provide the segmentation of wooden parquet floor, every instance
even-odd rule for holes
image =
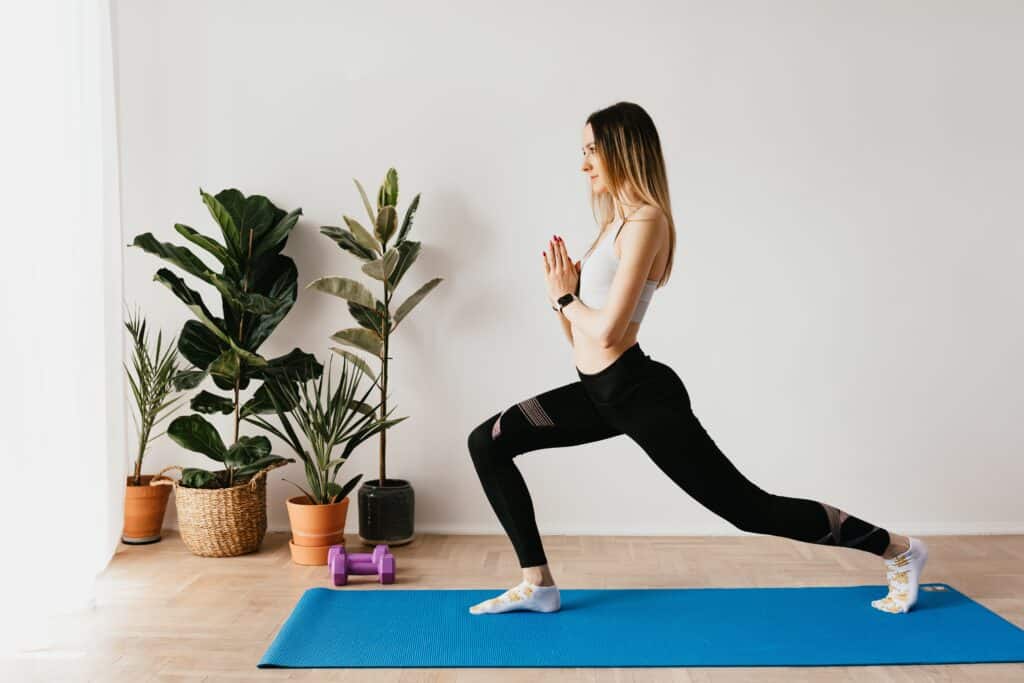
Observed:
[[[258,670],[256,664],[305,588],[328,585],[325,567],[303,567],[290,562],[287,533],[268,533],[260,552],[234,558],[201,558],[190,554],[175,531],[166,531],[161,543],[136,547],[122,546],[100,579],[96,609],[53,624],[54,648],[0,661],[0,678],[5,681],[240,681],[307,680],[414,683],[554,681],[594,682],[875,681],[1024,681],[1024,664],[982,664],[930,666],[530,669],[368,669]],[[775,537],[746,535],[707,537],[647,537],[545,536],[545,546],[556,582],[563,588],[594,588],[885,584],[881,559],[856,550],[812,545]],[[923,580],[947,582],[1020,627],[1024,627],[1024,536],[927,536],[931,555]],[[519,566],[505,536],[421,534],[410,544],[395,548],[399,585],[405,588],[507,588],[520,580]],[[367,576],[347,590],[377,589]],[[346,540],[355,552],[368,552],[351,533]],[[632,568],[624,574],[618,556],[628,555]]]

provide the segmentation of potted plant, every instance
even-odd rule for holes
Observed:
[[[126,477],[122,542],[137,545],[159,542],[170,489],[164,486],[149,486],[154,475],[143,475],[141,470],[149,444],[162,434],[154,434],[152,429],[180,407],[182,396],[175,397],[175,393],[193,387],[190,373],[184,373],[179,366],[179,356],[173,338],[164,348],[162,332],[158,331],[155,349],[151,349],[146,321],[137,310],[129,314],[125,325],[132,339],[132,368],[123,363],[137,411],[132,413],[138,437],[133,473]]]
[[[378,432],[402,421],[406,417],[390,420],[376,418],[379,405],[371,406],[365,402],[375,382],[357,400],[356,396],[362,372],[352,372],[347,359],[343,358],[341,377],[333,390],[333,361],[319,379],[296,382],[285,371],[265,382],[283,432],[258,415],[250,415],[245,419],[280,437],[292,448],[305,467],[306,488],[290,481],[302,494],[286,501],[292,535],[290,546],[293,562],[306,565],[325,565],[331,545],[344,544],[344,532],[350,492],[363,475],[356,475],[340,486],[336,481],[339,471],[357,447]],[[334,451],[340,446],[342,451],[336,457]],[[324,373],[327,377],[325,393]],[[298,436],[300,431],[306,443]]]
[[[201,296],[169,269],[161,267],[154,276],[191,310],[196,319],[187,321],[179,334],[178,349],[195,367],[195,384],[209,377],[217,388],[232,393],[226,396],[203,390],[191,399],[192,414],[175,418],[166,429],[169,436],[186,449],[203,454],[224,467],[215,471],[192,467],[168,467],[152,483],[175,486],[180,531],[187,547],[197,555],[222,557],[243,554],[258,549],[266,530],[266,472],[293,460],[272,455],[270,440],[264,436],[243,436],[238,432],[243,417],[274,409],[262,381],[274,370],[288,369],[291,377],[302,380],[319,376],[323,369],[313,356],[296,348],[284,355],[267,360],[256,352],[292,307],[297,296],[297,270],[293,260],[281,253],[302,211],[284,212],[262,195],[245,196],[237,189],[226,189],[214,196],[200,189],[201,198],[221,230],[223,243],[180,223],[173,226],[179,234],[214,257],[221,267],[214,271],[187,248],[157,240],[150,232],[136,236],[131,246],[137,246],[214,288],[220,294],[222,314],[219,318],[206,305]],[[229,446],[203,414],[233,414],[233,434]],[[261,384],[244,404],[240,393],[258,380]],[[181,470],[180,480],[172,482],[161,475],[172,468]]]
[[[392,312],[392,298],[404,275],[416,260],[421,250],[421,243],[407,239],[420,198],[418,193],[408,207],[399,230],[397,208],[398,176],[394,168],[390,168],[378,191],[376,211],[371,205],[361,184],[354,179],[373,229],[372,233],[353,218],[342,215],[348,229],[331,226],[321,226],[321,233],[335,241],[337,245],[363,262],[362,272],[380,283],[382,299],[375,297],[367,287],[355,280],[344,277],[324,277],[311,282],[307,287],[345,299],[348,310],[359,326],[340,330],[331,336],[332,341],[370,353],[381,362],[381,414],[386,416],[386,401],[389,372],[389,344],[391,335],[416,305],[441,282],[443,278],[434,278],[421,286]],[[364,482],[358,491],[359,537],[365,543],[399,545],[410,542],[414,536],[414,492],[410,483],[403,479],[388,479],[386,475],[386,429],[382,429],[379,440],[379,479]],[[347,358],[371,377],[369,366],[358,355],[334,346],[331,350]],[[397,237],[389,248],[388,243],[397,231]]]

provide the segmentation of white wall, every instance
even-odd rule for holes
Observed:
[[[640,334],[641,347],[683,377],[699,418],[726,454],[753,480],[774,493],[824,500],[901,533],[1023,532],[1024,511],[1016,498],[1024,472],[1022,210],[1024,96],[1019,88],[1024,7],[1017,3],[676,2],[361,3],[199,2],[116,2],[124,242],[145,230],[181,244],[172,223],[217,231],[197,192],[236,187],[305,212],[285,251],[299,264],[298,304],[260,351],[269,358],[297,346],[327,360],[330,333],[353,324],[342,302],[301,288],[320,275],[366,276],[317,229],[363,213],[352,176],[374,191],[389,165],[401,179],[400,213],[417,191],[423,195],[413,235],[425,249],[399,291],[399,301],[433,276],[446,279],[395,334],[390,380],[397,412],[411,418],[388,433],[388,476],[410,479],[417,492],[417,531],[502,533],[469,461],[465,438],[473,427],[512,403],[577,379],[570,349],[546,301],[540,254],[552,232],[561,233],[577,259],[595,235],[579,151],[586,114],[622,99],[642,104],[660,127],[680,244],[673,280],[656,295]],[[678,490],[626,435],[595,444],[526,454],[517,460],[532,490],[542,533],[614,534],[740,533]],[[188,318],[184,306],[151,278],[160,261],[134,247],[125,254],[126,295],[170,334]],[[281,477],[303,479],[299,464],[270,474],[270,527],[288,528],[283,500],[295,492]],[[164,439],[156,443],[145,467],[211,464]],[[376,478],[377,443],[363,444],[341,473]],[[347,530],[358,529],[353,505]]]

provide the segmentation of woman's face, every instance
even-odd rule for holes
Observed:
[[[595,148],[594,135],[591,125],[587,123],[583,132],[583,145],[582,149],[583,159],[581,169],[587,176],[591,185],[591,189],[594,194],[599,194],[607,191],[607,187],[604,182],[604,168]]]

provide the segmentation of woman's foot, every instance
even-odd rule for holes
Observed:
[[[890,559],[885,559],[889,592],[885,598],[872,601],[871,605],[877,609],[891,613],[907,613],[917,601],[919,580],[928,556],[927,545],[919,539],[910,536],[908,549]]]
[[[560,594],[556,585],[540,586],[524,579],[521,583],[498,596],[469,607],[470,613],[475,615],[484,614],[492,614],[518,610],[522,610],[542,612],[553,612],[560,609]]]

